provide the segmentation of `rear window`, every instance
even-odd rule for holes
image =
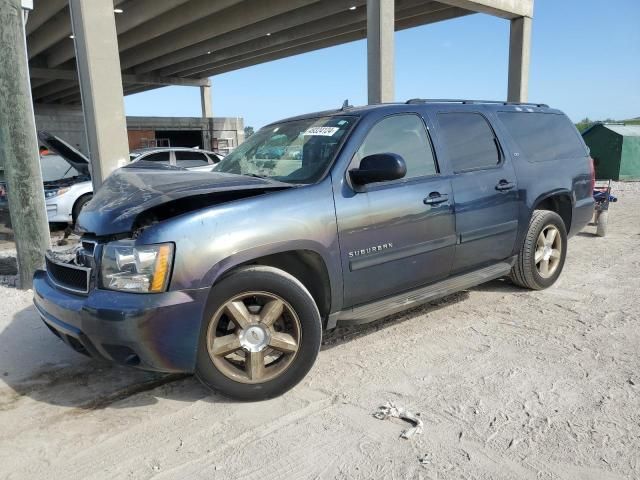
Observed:
[[[137,157],[137,160],[141,160],[161,163],[164,164],[170,164],[170,155],[168,151],[163,151],[161,152],[156,152],[145,156],[141,156]]]
[[[482,115],[476,113],[456,112],[438,114],[441,136],[446,146],[451,164],[455,173],[478,169],[495,167],[500,161],[500,155],[497,142],[494,133],[487,121]]]
[[[531,162],[538,162],[568,158],[586,156],[587,152],[575,128],[569,119],[564,115],[558,114],[531,112],[499,112],[498,116],[526,159]]]
[[[203,153],[199,152],[187,151],[175,151],[176,166],[184,168],[198,167],[203,166],[207,166],[209,163],[208,157]]]

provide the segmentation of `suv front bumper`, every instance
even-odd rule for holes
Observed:
[[[204,309],[208,295],[209,289],[177,291],[158,294],[138,294],[95,289],[86,296],[67,292],[50,284],[46,271],[37,271],[33,281],[35,307],[45,324],[60,338],[75,350],[86,355],[144,369],[167,372],[194,372],[196,355]]]

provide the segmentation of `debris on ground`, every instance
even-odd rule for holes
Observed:
[[[420,414],[415,414],[407,410],[403,407],[395,405],[393,402],[388,402],[384,405],[377,408],[379,409],[372,415],[379,420],[384,420],[390,418],[399,418],[413,424],[414,426],[402,432],[400,438],[409,439],[416,434],[421,434],[423,429],[424,424],[418,416]]]
[[[419,463],[424,466],[430,465],[432,462],[431,454],[427,453],[417,458],[419,462]]]

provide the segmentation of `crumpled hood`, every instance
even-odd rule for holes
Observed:
[[[182,207],[182,212],[201,208],[234,198],[234,192],[244,192],[257,195],[272,190],[291,188],[292,185],[272,180],[239,175],[211,172],[189,171],[173,167],[163,168],[150,168],[146,165],[131,164],[112,173],[94,195],[92,200],[84,207],[77,221],[77,231],[88,232],[99,236],[126,233],[132,231],[140,214],[152,210],[161,211],[164,204],[175,205],[183,199],[198,198],[199,202],[193,202],[193,207]]]

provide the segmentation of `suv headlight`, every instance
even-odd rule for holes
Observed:
[[[48,199],[56,197],[65,193],[69,191],[71,187],[63,187],[61,188],[51,189],[45,190],[45,198]]]
[[[136,246],[129,242],[119,241],[110,243],[104,246],[101,265],[101,283],[103,288],[120,291],[140,293],[158,293],[166,291],[170,276],[174,253],[174,247],[172,243]]]

